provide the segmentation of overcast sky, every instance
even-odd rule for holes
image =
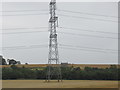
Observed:
[[[93,2],[74,2],[76,3],[67,2],[59,3],[61,2],[57,3],[57,9],[56,13],[59,18],[59,27],[65,27],[63,28],[59,28],[57,29],[58,35],[58,44],[64,45],[60,47],[59,50],[59,54],[60,62],[66,62],[80,64],[111,64],[118,63],[118,56],[117,52],[118,46],[118,41],[117,37],[118,29],[117,19],[118,15],[118,4],[116,3],[108,3],[103,2],[99,3]],[[2,24],[3,28],[3,35],[2,33],[3,41],[2,39],[3,49],[2,53],[5,59],[6,58],[13,58],[17,60],[19,60],[23,63],[29,63],[36,64],[47,63],[48,59],[48,47],[42,47],[36,48],[32,45],[45,45],[47,46],[49,42],[48,22],[49,18],[49,3],[37,2],[21,2],[17,3],[13,2],[10,3],[6,2],[8,3],[3,3],[3,20]],[[17,48],[11,49],[13,48],[4,48],[7,47],[14,47],[18,46],[30,47],[32,48],[23,48],[21,49]],[[37,31],[47,31],[45,32],[35,32]],[[38,27],[47,27],[45,28],[39,28],[38,30]],[[11,29],[9,28],[20,28],[18,29]],[[21,28],[28,28],[26,29],[19,29]],[[66,28],[73,28],[71,29],[64,29]],[[69,45],[69,47],[65,46],[66,45]],[[72,29],[74,28],[79,28],[77,29]],[[28,32],[32,32],[33,33],[28,33]],[[93,49],[93,48],[97,48],[98,49]],[[27,29],[30,28],[32,29]],[[97,32],[92,32],[95,31]],[[22,33],[25,32],[27,33]]]

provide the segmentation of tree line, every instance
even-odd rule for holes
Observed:
[[[114,65],[111,66],[111,67],[103,69],[104,68],[96,68],[90,67],[86,67],[83,69],[82,69],[79,67],[61,67],[62,79],[65,80],[120,80],[120,78],[117,76],[120,76],[120,75],[118,75],[120,71],[120,68],[118,68]],[[22,68],[15,66],[17,65],[12,65],[11,67],[3,68],[2,69],[2,78],[3,80],[12,79],[46,79],[47,67],[41,69],[37,69],[37,68],[33,70],[34,69],[29,68],[25,68],[24,65]],[[51,79],[55,79],[56,78],[55,76]]]

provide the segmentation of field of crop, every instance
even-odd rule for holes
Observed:
[[[2,87],[5,88],[118,88],[118,81],[106,81],[100,80],[102,81],[98,80],[100,81],[96,80],[63,80],[63,81],[58,83],[57,81],[46,82],[43,80],[3,80],[2,83]]]
[[[108,64],[68,64],[67,66],[80,67],[82,69],[84,69],[86,67],[90,67],[103,68],[108,68],[112,65]],[[20,65],[16,65],[19,67],[24,67],[22,66],[29,68],[33,68],[46,67],[48,65],[46,64],[32,64],[24,65],[26,64],[22,64]],[[0,65],[0,67],[10,67],[12,65]]]

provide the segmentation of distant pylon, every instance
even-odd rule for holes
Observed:
[[[56,0],[51,0],[50,5],[49,3],[50,9],[50,17],[49,21],[50,29],[50,35],[49,40],[50,38],[49,45],[49,52],[48,61],[47,72],[46,79],[48,82],[53,79],[57,80],[59,81],[57,82],[62,81],[61,70],[61,66],[59,62],[58,48],[57,37],[56,28],[58,25],[58,17],[56,15],[56,11],[55,13],[56,7]]]

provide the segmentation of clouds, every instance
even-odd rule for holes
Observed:
[[[116,21],[118,19],[116,18],[97,16],[77,13],[74,13],[58,11],[59,9],[66,10],[76,11],[81,12],[97,14],[104,15],[113,16],[117,16],[117,3],[103,3],[105,2],[99,3],[94,3],[96,2],[90,3],[88,2],[84,3],[78,2],[80,3],[70,3],[60,2],[62,3],[57,3],[57,12],[59,19],[59,27],[64,27],[77,28],[91,30],[109,32],[117,33],[117,23],[111,22],[110,22],[91,20],[80,18],[79,19],[61,16],[58,14],[72,15],[82,17],[99,19],[112,20]],[[9,11],[30,10],[34,10],[32,11],[11,12],[5,12],[2,14],[7,15],[12,15],[23,14],[20,16],[3,16],[3,28],[25,28],[44,27],[48,27],[49,9],[48,3],[38,2],[40,3],[32,3],[28,2],[24,3],[23,2],[19,3],[3,3],[3,11]],[[117,63],[117,52],[116,54],[106,53],[94,52],[82,50],[75,50],[59,48],[60,59],[61,63],[66,61],[72,63]],[[117,40],[112,39],[108,39],[91,37],[79,36],[62,34],[58,34],[58,43],[65,44],[75,45],[91,47],[96,47],[106,49],[117,49],[118,44]],[[22,45],[27,46],[35,44],[44,44],[48,45],[49,39],[49,33],[47,32],[41,32],[39,33],[28,33],[18,34],[4,35],[3,33],[3,46],[20,46]],[[3,51],[3,55],[7,58],[14,58],[20,60],[24,63],[26,62],[31,63],[47,63],[48,51],[48,47],[44,48],[37,48],[13,50],[5,50]],[[101,36],[108,37],[117,37],[117,34],[104,34],[100,33],[92,32],[79,31],[62,29],[58,28],[57,31],[59,32],[63,32],[79,34],[85,34]],[[9,32],[9,33],[14,32],[26,32],[39,30],[45,31],[49,29],[47,28],[42,28],[40,29],[27,29],[11,30],[3,31],[4,33]],[[36,15],[34,14],[39,14],[42,13],[48,13],[48,14],[42,15]],[[26,14],[31,14],[29,15],[24,15]],[[37,10],[39,11],[34,11]]]

